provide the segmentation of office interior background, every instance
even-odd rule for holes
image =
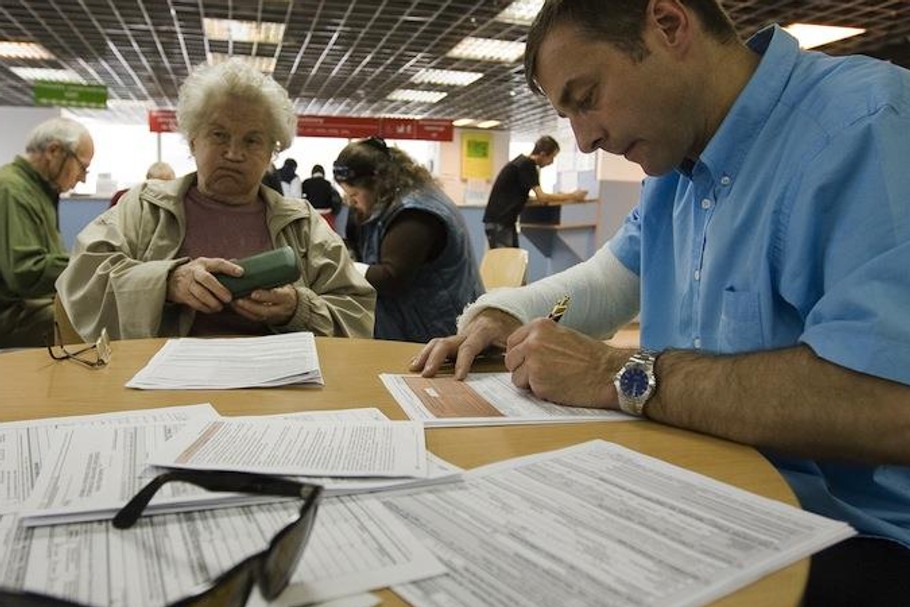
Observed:
[[[563,150],[554,166],[541,172],[544,190],[585,188],[597,203],[590,215],[562,219],[591,228],[573,254],[582,259],[606,239],[633,203],[643,174],[636,166],[600,152],[593,156],[578,155],[568,122],[558,119],[546,102],[526,88],[521,60],[527,29],[543,0],[85,0],[1,0],[0,13],[0,163],[21,152],[27,131],[48,116],[64,114],[85,122],[95,138],[96,153],[87,182],[78,186],[73,194],[99,198],[141,181],[150,162],[164,159],[181,174],[195,169],[186,145],[178,133],[150,133],[148,112],[175,108],[179,85],[194,66],[236,55],[269,73],[288,90],[300,115],[345,118],[378,117],[453,121],[453,142],[410,139],[392,141],[431,169],[457,204],[482,208],[493,177],[503,164],[519,153],[529,153],[534,140],[543,133],[558,138]],[[831,54],[861,53],[910,67],[910,3],[905,0],[721,0],[744,38],[767,25],[805,23],[853,28],[849,36],[817,47]],[[38,80],[104,86],[107,98],[104,109],[36,105],[34,89]],[[298,175],[306,177],[315,162],[329,167],[347,138],[300,137],[275,160],[278,167],[288,156],[298,161]],[[494,166],[488,178],[465,177],[459,140],[464,133],[489,131]],[[539,260],[535,278],[559,268]]]

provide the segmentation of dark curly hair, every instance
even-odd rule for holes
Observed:
[[[389,206],[395,203],[405,194],[415,189],[436,183],[427,169],[415,162],[408,154],[397,148],[387,146],[383,139],[376,137],[351,142],[341,151],[333,166],[334,177],[336,182],[369,189],[373,194],[377,205]]]

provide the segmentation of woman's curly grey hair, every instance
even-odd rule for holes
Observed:
[[[270,137],[275,143],[274,153],[289,148],[296,134],[297,122],[296,112],[286,90],[270,76],[264,74],[235,57],[224,62],[214,65],[202,65],[193,70],[180,87],[176,114],[180,132],[190,141],[199,134],[213,105],[226,98],[250,100],[262,104],[268,109],[272,130]]]

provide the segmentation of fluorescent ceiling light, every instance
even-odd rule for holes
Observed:
[[[447,56],[455,58],[505,62],[515,62],[522,57],[525,47],[524,43],[472,37],[466,37],[447,53]]]
[[[209,64],[215,65],[233,58],[237,59],[264,73],[270,73],[274,72],[277,60],[273,57],[268,57],[241,55],[230,55],[223,53],[209,53]]]
[[[457,119],[452,122],[453,126],[458,127],[462,127],[471,125],[475,123],[475,119],[466,118]]]
[[[451,70],[435,69],[423,69],[410,79],[415,83],[425,83],[442,85],[463,86],[467,86],[483,77],[483,73]]]
[[[529,26],[543,5],[543,0],[515,0],[495,18],[496,20],[513,24]]]
[[[55,58],[47,49],[38,43],[26,42],[0,41],[0,57],[5,58],[39,60],[49,60]]]
[[[110,99],[107,101],[108,109],[117,110],[129,110],[134,109],[138,110],[147,109],[153,109],[157,106],[153,101],[149,100],[145,101],[140,100],[122,99]]]
[[[806,49],[817,47],[833,42],[855,36],[863,33],[867,30],[860,28],[831,26],[800,23],[794,23],[785,27],[785,30],[798,39],[800,47]]]
[[[22,79],[33,82],[38,81],[65,82],[86,84],[86,81],[77,73],[71,70],[67,69],[37,68],[17,67],[10,67],[9,69]]]
[[[486,129],[495,127],[501,124],[501,121],[495,120],[484,120],[486,121],[479,122],[475,125],[476,127]]]
[[[387,96],[388,100],[415,102],[428,103],[436,103],[448,95],[445,92],[409,89],[397,89]]]
[[[206,36],[211,40],[229,40],[243,42],[255,42],[276,44],[282,41],[286,24],[274,22],[261,22],[226,19],[204,18],[204,28]]]

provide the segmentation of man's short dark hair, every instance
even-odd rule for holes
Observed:
[[[558,142],[552,137],[547,135],[543,135],[535,143],[532,153],[532,155],[542,154],[551,155],[557,153],[560,149]]]
[[[530,89],[536,93],[542,94],[535,75],[539,52],[543,41],[550,32],[558,26],[569,24],[576,27],[580,32],[597,40],[610,43],[637,61],[642,60],[649,54],[642,39],[649,0],[611,0],[607,3],[600,0],[547,0],[529,29],[524,59],[525,78]],[[717,0],[679,0],[697,15],[702,25],[708,33],[724,44],[738,38],[734,25]]]

